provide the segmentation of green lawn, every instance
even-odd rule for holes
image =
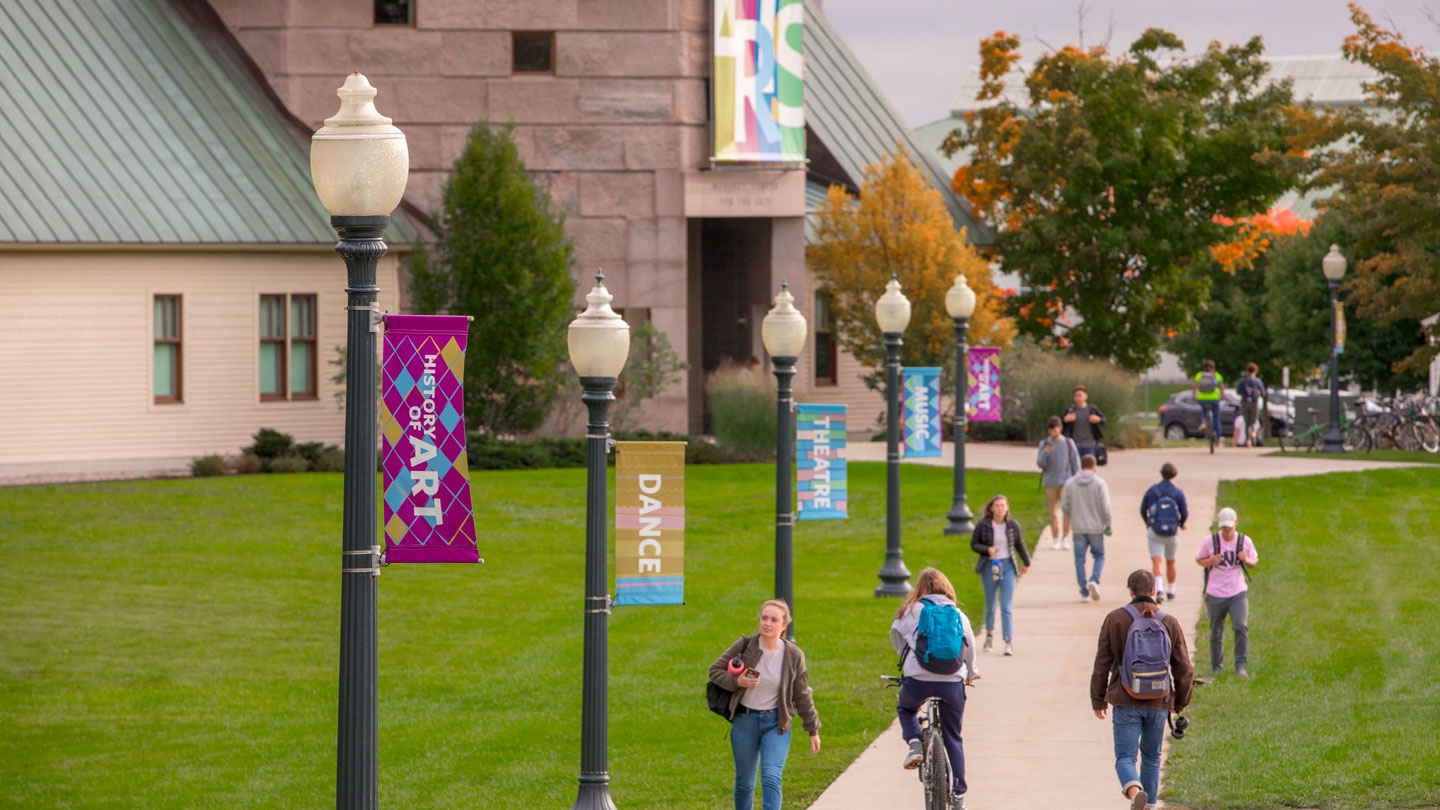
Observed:
[[[1222,484],[1219,503],[1237,508],[1244,531],[1255,539],[1262,559],[1250,587],[1250,679],[1228,675],[1195,690],[1189,735],[1172,745],[1165,796],[1166,803],[1201,810],[1248,808],[1321,808],[1335,810],[1430,807],[1440,798],[1440,613],[1436,606],[1440,585],[1440,516],[1435,501],[1440,469],[1418,468]],[[1209,675],[1208,625],[1202,618],[1198,632],[1197,671]],[[1226,656],[1233,670],[1233,639],[1227,623]]]
[[[316,808],[334,802],[341,478],[333,473],[0,489],[0,639],[0,808]],[[483,566],[390,566],[380,580],[381,798],[387,808],[564,808],[574,801],[579,764],[584,470],[475,473]],[[711,808],[729,806],[731,763],[725,723],[707,712],[702,697],[707,667],[728,643],[754,629],[759,604],[773,588],[773,467],[739,465],[690,468],[686,606],[616,608],[610,633],[610,764],[614,798],[621,808]],[[805,807],[892,721],[894,697],[875,677],[894,670],[886,632],[896,603],[872,598],[884,550],[883,464],[853,464],[850,521],[801,522],[795,529],[797,637],[807,654],[823,727],[823,753],[812,758],[798,736],[786,775],[787,807]],[[979,618],[980,590],[967,540],[940,535],[950,503],[951,471],[909,464],[903,470],[905,559],[913,573],[930,563],[950,572],[972,617]],[[976,472],[969,477],[972,508],[1000,490],[1008,493],[1032,540],[1044,512],[1035,475]]]
[[[1355,450],[1344,453],[1328,453],[1300,451],[1284,452],[1285,456],[1289,457],[1357,461],[1384,461],[1426,464],[1440,464],[1440,454],[1433,454],[1422,451],[1409,451],[1394,449],[1378,449],[1367,452]],[[1267,456],[1282,455],[1280,450],[1263,453]]]

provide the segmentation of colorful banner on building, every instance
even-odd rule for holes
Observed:
[[[846,455],[846,406],[842,404],[799,404],[797,408],[797,470],[798,520],[846,519],[848,515],[848,481]]]
[[[386,315],[382,357],[381,454],[385,558],[388,563],[479,563],[469,482],[464,419],[463,372],[469,318],[462,316],[426,316]]]
[[[805,126],[803,96],[803,0],[713,0],[712,120],[715,161],[753,161],[796,162],[805,161]]]
[[[685,442],[617,442],[615,513],[615,539],[616,605],[683,604],[685,511]]]
[[[902,424],[904,429],[902,455],[907,458],[937,457],[941,455],[940,387],[941,369],[936,367],[903,368],[903,401]]]
[[[999,347],[975,347],[969,349],[967,358],[968,374],[968,387],[967,420],[977,422],[998,422],[1002,420],[1002,408]]]

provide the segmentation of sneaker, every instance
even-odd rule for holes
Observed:
[[[1011,641],[1004,642],[1003,655],[1008,656],[1013,655],[1013,647]]]
[[[1157,604],[1161,604],[1165,601],[1165,597],[1162,593],[1157,591],[1155,596],[1155,600]]]
[[[1139,789],[1131,799],[1131,810],[1143,810],[1146,806],[1148,802],[1148,795],[1143,789]]]
[[[993,635],[987,635],[985,638],[982,649],[985,651],[991,651],[993,647]]]
[[[907,770],[913,770],[919,768],[923,759],[923,752],[921,740],[915,739],[908,742],[909,749],[903,760],[903,767]]]
[[[1212,667],[1211,673],[1213,677],[1219,677],[1223,672],[1223,667]]]
[[[1068,550],[1072,548],[1071,538],[1067,535],[1062,542],[1062,549]]]
[[[955,794],[952,801],[952,810],[967,810],[963,795]]]
[[[1169,590],[1166,594],[1166,599],[1172,601],[1176,598],[1174,590]]]
[[[1087,584],[1088,591],[1091,601],[1099,601],[1100,597],[1100,592],[1098,587],[1098,583],[1092,581]]]
[[[1236,675],[1243,678],[1248,678],[1248,673],[1246,667],[1243,665],[1239,665],[1236,669]]]
[[[1055,538],[1053,541],[1051,546],[1052,550],[1062,550],[1062,540],[1059,538]]]

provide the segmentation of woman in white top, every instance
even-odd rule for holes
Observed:
[[[993,646],[997,601],[1001,620],[1005,655],[1013,655],[1013,626],[1011,606],[1017,577],[1028,571],[1031,561],[1018,523],[1010,515],[1008,500],[1004,495],[996,495],[987,503],[972,535],[972,549],[980,556],[974,571],[980,575],[986,602],[985,618],[986,636],[983,649],[989,651]]]
[[[730,736],[735,765],[734,799],[736,810],[751,810],[759,767],[763,810],[781,810],[783,771],[790,747],[792,718],[798,715],[809,737],[811,754],[820,751],[819,722],[808,681],[803,651],[783,636],[791,620],[788,605],[779,599],[763,603],[757,635],[739,638],[710,666],[710,680],[732,693],[729,710],[733,725]]]
[[[918,713],[928,698],[937,697],[942,701],[940,708],[941,728],[952,771],[955,810],[964,810],[963,796],[967,792],[961,731],[966,696],[964,687],[979,676],[974,657],[974,636],[969,620],[956,606],[954,589],[947,577],[939,570],[927,567],[919,573],[914,587],[904,599],[890,630],[891,645],[902,658],[902,683],[897,705],[897,712],[904,738],[909,747],[902,765],[908,769],[918,768],[923,758]],[[926,667],[916,652],[919,648],[917,632],[921,614],[928,604],[932,610],[939,608],[948,617],[951,610],[957,615],[963,640],[959,668],[952,673],[936,672],[948,667]]]

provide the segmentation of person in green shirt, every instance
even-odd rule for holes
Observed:
[[[1221,431],[1220,406],[1224,391],[1224,377],[1216,370],[1214,360],[1203,360],[1202,371],[1195,374],[1192,386],[1192,393],[1202,409],[1202,413],[1207,414],[1212,428],[1218,437]]]

